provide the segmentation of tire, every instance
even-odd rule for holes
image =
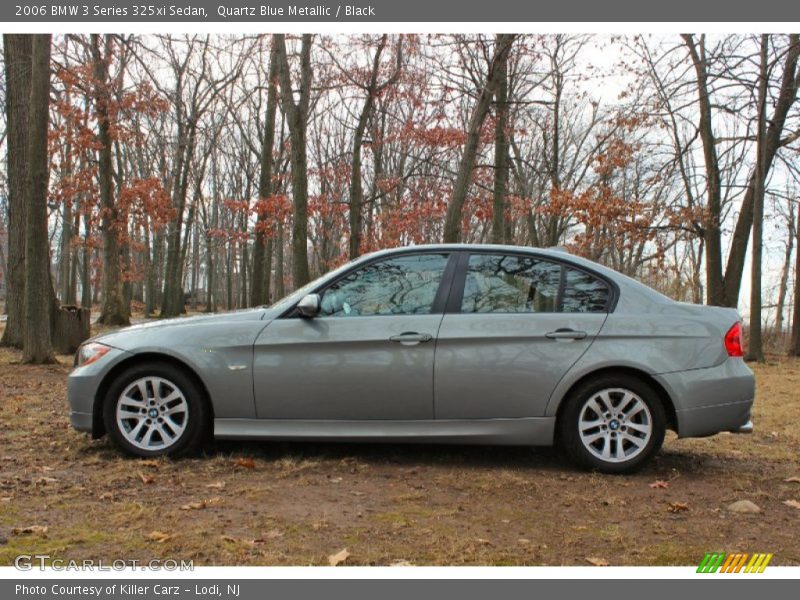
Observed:
[[[203,444],[210,429],[205,394],[196,381],[183,370],[171,365],[152,362],[137,365],[123,372],[110,386],[104,402],[103,415],[106,430],[116,445],[129,454],[141,457],[153,457],[162,456],[179,457],[197,452]]]
[[[666,429],[666,417],[663,405],[658,395],[650,385],[638,378],[623,374],[610,374],[585,382],[571,392],[558,419],[558,432],[561,445],[572,460],[584,468],[612,474],[632,473],[648,462],[662,446]]]

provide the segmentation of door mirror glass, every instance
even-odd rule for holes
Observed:
[[[313,294],[309,294],[303,297],[296,306],[298,312],[302,317],[309,318],[313,318],[319,313],[320,307],[320,296],[315,293]]]

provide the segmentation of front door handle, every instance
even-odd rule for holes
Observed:
[[[587,333],[583,331],[578,331],[567,328],[561,328],[554,331],[546,333],[545,337],[555,340],[575,340],[587,338]]]
[[[415,345],[421,343],[428,342],[434,338],[429,334],[414,332],[403,332],[403,333],[389,337],[389,341],[399,343],[405,345]]]

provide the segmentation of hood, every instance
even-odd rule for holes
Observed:
[[[98,335],[90,339],[113,347],[126,338],[150,330],[164,330],[171,329],[177,332],[184,327],[201,324],[214,324],[218,323],[265,320],[273,312],[267,307],[260,307],[256,308],[240,310],[226,313],[219,313],[148,321]]]

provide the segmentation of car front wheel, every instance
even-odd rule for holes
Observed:
[[[130,454],[143,457],[151,457],[164,455],[178,456],[194,452],[200,447],[207,429],[205,405],[200,387],[185,372],[170,365],[156,364],[142,364],[134,367],[123,373],[109,388],[104,408],[105,426],[115,443]]]
[[[563,413],[559,419],[560,439],[569,456],[583,467],[607,473],[627,473],[635,471],[647,462],[662,446],[666,428],[666,419],[664,409],[658,396],[651,386],[633,377],[620,375],[603,377],[581,384],[569,397]]]

